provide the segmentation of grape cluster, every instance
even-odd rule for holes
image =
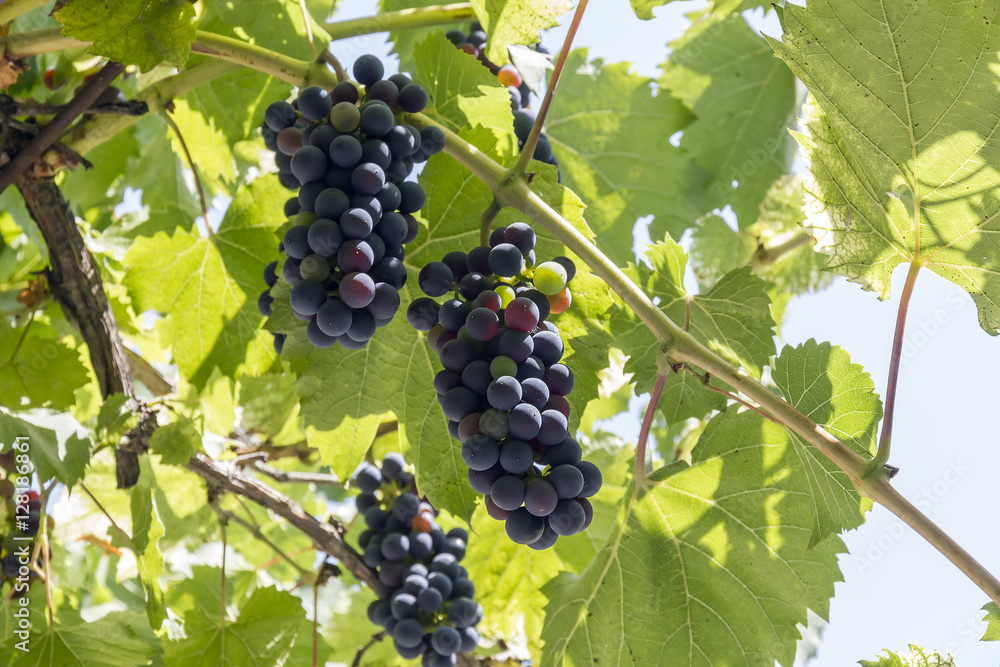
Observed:
[[[37,491],[31,490],[20,493],[23,489],[16,488],[12,479],[19,474],[15,451],[0,455],[0,465],[7,473],[7,478],[0,478],[0,503],[6,506],[6,515],[10,518],[6,525],[0,525],[0,582],[17,577],[19,573],[21,564],[17,548],[30,543],[23,541],[25,537],[33,538],[38,534],[43,516],[40,497]],[[27,515],[24,509],[17,508],[18,503],[26,505]],[[33,579],[37,577],[33,569],[28,576]]]
[[[352,72],[365,91],[348,81],[338,83],[331,92],[315,85],[302,89],[295,102],[276,101],[267,108],[262,132],[266,146],[274,152],[281,183],[299,193],[286,202],[284,212],[293,222],[278,247],[286,256],[281,268],[282,277],[291,285],[290,301],[294,315],[307,323],[307,338],[316,347],[325,348],[337,343],[356,350],[368,343],[377,328],[389,324],[401,304],[398,293],[407,279],[404,245],[414,239],[419,228],[413,214],[423,206],[426,194],[418,183],[406,180],[415,164],[444,149],[445,137],[438,127],[419,129],[397,122],[396,113],[422,111],[429,100],[426,90],[401,73],[383,79],[384,67],[377,57],[365,54],[356,61]],[[259,312],[268,317],[274,304],[270,289],[276,283],[278,263],[273,261],[263,271],[267,288],[258,299]],[[285,337],[277,334],[274,347],[280,352]]]
[[[534,115],[529,112],[531,92],[516,67],[512,64],[497,66],[486,58],[484,47],[488,37],[479,23],[473,23],[468,34],[458,29],[447,32],[445,36],[461,50],[474,56],[496,76],[501,84],[507,87],[511,100],[511,107],[514,114],[514,129],[518,140],[519,150],[523,148],[535,119]],[[540,135],[532,156],[536,160],[558,167],[559,163],[553,153],[549,140],[543,131]],[[549,54],[547,50],[538,43],[532,47],[540,53]]]
[[[493,518],[506,521],[506,531],[512,540],[539,550],[553,546],[558,537],[578,533],[589,525],[594,514],[589,499],[603,484],[599,467],[582,459],[581,445],[568,432],[570,407],[566,397],[575,385],[572,371],[561,360],[565,348],[558,328],[545,318],[568,309],[572,298],[567,284],[577,271],[572,261],[564,257],[535,265],[535,232],[523,222],[493,231],[489,247],[477,247],[469,253],[453,252],[421,269],[417,281],[425,296],[412,301],[406,315],[413,328],[429,332],[428,342],[438,354],[444,369],[435,376],[434,384],[452,436],[461,443],[471,487],[485,495],[486,508]],[[435,300],[454,291],[454,295],[441,303]]]
[[[456,665],[456,653],[473,651],[480,638],[475,628],[483,617],[482,607],[474,601],[475,589],[460,561],[464,558],[468,532],[457,527],[445,533],[437,524],[433,507],[414,493],[413,475],[404,470],[405,462],[401,456],[393,453],[384,457],[381,468],[367,465],[356,475],[355,482],[362,492],[356,500],[358,510],[363,516],[367,528],[359,537],[365,564],[377,570],[379,582],[376,592],[378,599],[368,607],[368,617],[374,624],[384,627],[398,653],[405,659],[422,658],[423,665],[433,667]]]

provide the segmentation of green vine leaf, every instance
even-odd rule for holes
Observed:
[[[168,0],[150,3],[146,0],[59,0],[54,16],[63,24],[63,34],[81,40],[94,42],[89,52],[128,64],[137,64],[142,72],[147,72],[164,61],[179,67],[186,61],[196,33],[193,21],[195,14],[193,6],[186,0]]]
[[[183,162],[184,167],[188,166],[187,157],[184,150],[185,144],[197,171],[206,195],[210,199],[213,194],[221,193],[228,195],[232,185],[236,183],[236,172],[232,146],[227,136],[214,123],[211,118],[192,108],[185,99],[174,100],[174,109],[170,115],[180,131],[180,137],[171,130],[170,137],[174,152]],[[185,142],[182,146],[181,136]]]
[[[17,328],[9,325],[6,317],[0,324],[0,404],[14,408],[25,408],[45,406],[64,408],[75,403],[74,391],[88,382],[88,371],[81,361],[80,350],[68,346],[53,328],[39,320]]]
[[[308,40],[305,20],[298,0],[242,0],[238,2],[218,2],[208,3],[202,8],[198,25],[200,29],[251,42],[259,46],[295,58],[310,60],[314,57]],[[314,44],[317,50],[327,47],[330,41],[329,35],[313,15],[318,9],[320,14],[328,14],[334,4],[333,0],[309,0],[306,4],[310,14],[309,18]],[[321,16],[322,21],[328,16]]]
[[[283,664],[302,626],[305,615],[301,600],[272,586],[256,590],[240,607],[236,620],[219,620],[217,607],[211,616],[196,606],[184,616],[186,638],[165,643],[164,656],[167,663],[179,667],[199,667],[203,665],[226,665]]]
[[[786,347],[777,359],[772,372],[772,378],[788,402],[860,455],[871,459],[877,449],[876,437],[877,427],[882,417],[882,405],[871,378],[860,365],[851,362],[850,356],[841,348],[811,340],[795,348]],[[864,515],[872,506],[872,501],[858,495],[851,480],[827,458],[795,434],[789,435],[808,474],[813,519],[811,544],[815,544],[826,536],[859,526],[864,522]]]
[[[674,322],[687,329],[701,341],[730,361],[745,368],[753,377],[760,377],[761,371],[775,351],[773,336],[774,323],[770,314],[766,283],[753,275],[747,267],[729,272],[704,294],[689,295],[682,284],[688,256],[668,235],[665,240],[649,247],[646,256],[651,265],[630,266],[627,273],[652,296],[659,300],[658,305]],[[636,392],[650,392],[655,381],[662,344],[629,312],[612,320],[616,345],[631,354],[624,370],[635,373]],[[664,414],[678,421],[691,417],[703,417],[706,413],[724,406],[725,398],[700,388],[700,381],[683,372],[668,374],[660,404]]]
[[[668,232],[678,238],[704,208],[704,195],[709,173],[694,163],[684,151],[670,143],[669,138],[678,131],[688,132],[694,116],[679,100],[662,89],[654,96],[651,89],[652,80],[629,72],[629,63],[606,63],[600,59],[588,61],[586,49],[577,49],[570,54],[559,83],[558,98],[546,119],[545,131],[558,157],[565,184],[588,203],[587,222],[601,237],[601,248],[621,265],[633,259],[633,228],[638,218],[655,214],[649,233],[656,239]]]
[[[885,649],[886,656],[878,656],[877,661],[862,660],[857,663],[863,667],[956,667],[951,655],[946,656],[936,651],[924,649],[914,645],[910,645],[910,655],[902,655]]]
[[[1000,641],[1000,607],[994,602],[990,602],[982,608],[987,612],[986,616],[983,620],[988,623],[987,629],[982,639],[984,641]]]
[[[18,418],[0,409],[0,449],[10,452],[16,437],[27,436],[28,455],[41,482],[45,483],[53,478],[72,488],[82,477],[90,459],[90,442],[78,434],[75,422],[65,413],[45,419],[40,415],[34,414],[30,417],[33,421]],[[51,428],[33,422],[42,421]]]
[[[503,65],[509,62],[507,46],[511,44],[533,44],[539,41],[539,31],[556,26],[561,15],[569,11],[572,7],[570,0],[471,0],[476,14],[488,37],[485,56],[496,65]]]
[[[132,488],[131,497],[132,534],[129,546],[135,554],[140,582],[146,597],[145,606],[150,626],[155,630],[159,630],[163,622],[168,616],[159,579],[163,572],[163,557],[158,547],[158,542],[164,534],[164,527],[158,518],[154,491],[150,485],[148,475],[144,483],[140,478],[140,484]]]
[[[514,150],[510,98],[507,91],[478,59],[460,50],[439,32],[427,36],[414,50],[416,65],[416,80],[426,87],[434,105],[426,111],[455,132],[464,127],[481,126],[497,130],[498,136],[509,135],[508,142],[498,142],[496,148],[489,153],[497,159],[503,159],[504,154]]]
[[[32,628],[44,628],[39,632],[32,632],[29,641],[30,650],[26,652],[16,651],[12,667],[130,667],[147,664],[156,655],[159,641],[149,630],[148,624],[135,612],[113,612],[95,621],[85,622],[77,612],[61,608],[56,617],[54,625],[49,626],[43,611],[32,609]]]
[[[749,263],[758,245],[751,235],[734,231],[720,216],[709,214],[698,221],[692,233],[690,257],[695,276],[700,286],[707,287],[720,279],[725,273]]]
[[[731,206],[742,228],[757,220],[759,208],[771,184],[790,169],[795,153],[795,142],[786,130],[793,125],[796,106],[795,78],[785,64],[775,57],[767,43],[737,14],[727,18],[703,20],[694,23],[681,38],[672,43],[669,60],[664,64],[659,86],[683,102],[698,118],[684,130],[679,146],[691,155],[696,162],[712,174],[707,190],[705,210]]]
[[[208,238],[178,228],[171,236],[161,231],[151,238],[140,237],[123,260],[131,268],[125,279],[137,311],[156,310],[164,317],[156,324],[161,344],[172,351],[174,360],[192,384],[203,387],[215,367],[233,378],[238,373],[264,371],[275,358],[271,336],[261,329],[262,318],[257,310],[256,299],[262,288],[262,270],[274,255],[274,229],[284,222],[282,209],[287,193],[272,176],[257,179],[238,191],[216,233]]]
[[[792,663],[799,634],[796,624],[805,623],[807,608],[826,618],[835,583],[841,579],[836,557],[845,547],[837,536],[810,547],[809,532],[812,522],[807,475],[785,430],[754,413],[730,411],[713,418],[692,455],[694,464],[676,463],[653,474],[648,487],[629,487],[615,528],[603,549],[579,576],[563,573],[542,589],[548,599],[543,637],[545,645],[540,664],[544,667],[566,664],[726,664],[735,656],[746,656],[757,664]]]
[[[817,0],[805,8],[789,5],[781,13],[785,41],[769,40],[773,48],[810,90],[816,101],[804,107],[803,132],[797,136],[811,171],[806,205],[821,248],[831,254],[827,267],[887,299],[892,269],[901,263],[916,261],[968,291],[978,306],[980,324],[991,336],[1000,333],[1000,254],[995,236],[1000,230],[1000,199],[994,194],[1000,157],[1000,136],[994,130],[1000,122],[1000,113],[982,101],[992,97],[1000,77],[983,54],[1000,50],[1000,35],[993,29],[997,8],[986,9],[973,3],[949,3],[940,13],[887,11],[880,0]]]

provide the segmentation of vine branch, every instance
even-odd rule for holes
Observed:
[[[198,454],[187,463],[187,468],[204,478],[214,492],[229,492],[238,494],[268,509],[282,517],[312,540],[317,549],[334,557],[356,577],[373,589],[378,581],[374,571],[365,564],[359,554],[344,541],[340,532],[334,525],[322,522],[308,513],[290,498],[271,487],[247,476],[231,463],[216,461],[203,454]]]
[[[84,86],[70,102],[25,146],[17,154],[0,172],[0,194],[52,145],[74,120],[95,102],[98,97],[125,68],[119,63],[109,62],[89,81]]]
[[[337,476],[332,474],[292,471],[287,471],[269,466],[260,461],[255,461],[253,464],[254,469],[263,474],[279,482],[294,483],[312,483],[318,485],[329,485],[340,486],[341,482]]]

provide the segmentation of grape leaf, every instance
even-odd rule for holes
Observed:
[[[759,377],[763,367],[774,353],[773,328],[765,282],[752,275],[749,268],[736,269],[725,275],[705,293],[689,296],[682,285],[687,258],[680,246],[667,236],[665,241],[649,247],[646,255],[653,268],[630,266],[627,272],[651,296],[658,299],[658,305],[677,325],[686,326],[694,336],[732,362],[742,366],[754,377]],[[631,354],[624,370],[634,373],[638,392],[650,391],[657,372],[657,357],[662,347],[648,329],[629,311],[613,320],[616,345]],[[664,391],[668,397],[677,397],[678,407],[670,407],[661,399],[664,412],[675,414],[675,418],[702,417],[707,412],[720,406],[717,395],[696,388],[697,384],[672,372],[667,376]]]
[[[690,257],[694,273],[700,286],[705,288],[718,281],[726,272],[745,265],[752,259],[757,244],[751,234],[733,231],[722,218],[713,213],[698,220],[692,234]]]
[[[670,136],[681,130],[687,132],[694,117],[680,101],[662,89],[654,97],[650,79],[629,72],[629,63],[606,64],[600,58],[588,62],[586,49],[577,49],[570,54],[559,84],[558,100],[547,117],[544,128],[560,164],[564,183],[588,203],[588,223],[599,234],[602,249],[622,265],[633,258],[633,229],[639,217],[655,215],[649,232],[656,239],[668,232],[678,238],[704,208],[703,198],[709,174],[692,161],[681,149],[670,144]]]
[[[113,612],[97,620],[85,622],[77,612],[68,610],[64,607],[59,610],[54,626],[49,626],[43,614],[33,615],[32,628],[45,628],[39,632],[32,632],[29,641],[30,650],[24,653],[18,652],[18,658],[12,662],[13,667],[131,667],[147,664],[155,655],[156,639],[141,629],[146,625],[135,612]]]
[[[444,28],[440,26],[428,28],[409,28],[389,32],[388,39],[392,44],[391,53],[399,58],[399,71],[412,74],[416,72],[415,58],[414,57],[417,45],[431,32],[443,32],[447,29],[457,29],[465,32],[468,27],[464,25],[457,25]],[[439,0],[379,0],[380,13],[400,11],[440,5]]]
[[[193,385],[203,386],[216,366],[230,377],[242,372],[259,372],[266,369],[274,360],[271,336],[261,329],[262,318],[257,310],[256,298],[262,285],[262,270],[274,255],[273,230],[284,222],[282,211],[287,194],[274,176],[267,176],[239,189],[217,232],[208,238],[178,228],[171,236],[161,231],[151,238],[139,238],[123,260],[131,269],[125,279],[137,311],[156,310],[165,317],[157,324],[161,345],[171,349],[175,362]]]
[[[90,442],[79,435],[72,419],[68,414],[62,413],[48,419],[38,414],[30,414],[31,421],[15,417],[0,408],[0,449],[10,451],[16,437],[27,436],[21,442],[27,446],[27,452],[41,483],[56,479],[70,487],[82,478],[90,458]]]
[[[429,111],[434,113],[436,120],[444,122],[454,131],[465,126],[481,126],[498,129],[501,133],[512,134],[512,119],[509,94],[485,66],[471,55],[459,50],[441,34],[430,34],[414,50],[417,78],[427,89],[432,99],[432,107]],[[502,145],[491,152],[495,158],[503,154]]]
[[[63,408],[75,403],[74,390],[88,382],[88,372],[80,358],[80,350],[71,348],[62,341],[56,331],[42,321],[34,321],[16,328],[11,326],[6,316],[0,324],[0,404],[16,408],[24,408],[48,405],[54,408]]]
[[[984,641],[1000,641],[1000,607],[994,602],[990,602],[982,608],[988,613],[984,619],[988,624],[987,629],[982,639]]]
[[[151,481],[147,477],[132,489],[131,496],[132,534],[129,546],[135,554],[139,576],[146,598],[145,607],[150,626],[155,630],[159,630],[167,616],[167,612],[159,582],[159,578],[163,572],[163,557],[157,545],[164,532],[164,528],[157,515],[157,509],[154,499],[155,492],[151,487]]]
[[[472,4],[481,24],[488,37],[485,54],[488,59],[497,65],[503,65],[509,62],[507,48],[508,44],[533,44],[539,41],[539,31],[556,26],[558,22],[558,17],[570,10],[572,6],[569,0],[473,0]]]
[[[200,29],[251,42],[256,45],[291,57],[310,60],[315,57],[310,46],[303,14],[298,0],[242,0],[234,3],[207,3],[200,12],[199,21]],[[314,45],[317,51],[329,45],[330,37],[323,27],[310,13],[309,19]],[[323,2],[325,8],[330,8],[333,2]],[[318,3],[312,1],[313,9],[317,9]]]
[[[792,664],[799,632],[795,625],[805,623],[807,607],[826,618],[835,583],[841,579],[836,556],[845,549],[838,536],[809,548],[809,533],[812,522],[808,482],[794,447],[783,429],[754,413],[729,411],[712,419],[692,455],[693,464],[675,463],[655,473],[646,485],[631,486],[620,509],[617,526],[598,555],[581,575],[561,574],[542,589],[547,599],[542,667],[566,664],[729,664],[735,656],[744,656],[749,664]]]
[[[882,415],[882,405],[871,378],[860,365],[851,362],[848,353],[841,348],[811,340],[795,348],[786,346],[774,364],[771,377],[788,402],[860,455],[871,458],[877,449],[876,430]],[[835,464],[796,434],[790,434],[791,438],[808,476],[813,504],[813,544],[830,534],[857,527],[864,522],[864,513],[872,508],[872,501],[858,495],[852,482]]]
[[[265,374],[258,377],[244,376],[239,379],[239,405],[242,406],[241,424],[244,429],[269,436],[278,434],[290,418],[297,413],[298,399],[296,392],[297,379],[294,374],[287,372],[279,374]]]
[[[698,21],[679,39],[671,43],[670,59],[663,65],[659,86],[683,102],[698,118],[684,129],[679,146],[713,175],[707,186],[706,210],[731,206],[742,228],[757,220],[759,207],[772,183],[790,169],[795,152],[795,143],[787,130],[793,122],[796,106],[795,79],[788,67],[774,56],[767,43],[738,14],[727,18]]]
[[[902,262],[917,262],[968,291],[978,306],[980,325],[993,336],[1000,331],[1000,198],[995,197],[996,164],[1000,158],[1000,110],[983,102],[995,93],[998,75],[983,54],[1000,50],[1000,35],[993,28],[998,8],[985,9],[974,3],[950,3],[933,12],[909,12],[901,5],[888,12],[881,0],[817,0],[805,8],[789,5],[781,11],[784,41],[769,40],[778,54],[805,83],[817,102],[804,107],[804,131],[797,136],[812,175],[806,189],[809,224],[822,234],[818,243],[831,255],[827,267],[887,299],[892,269]]]
[[[202,665],[260,665],[283,664],[302,626],[305,612],[299,599],[272,586],[256,590],[241,606],[237,619],[220,622],[217,607],[212,615],[207,615],[198,607],[185,614],[185,628],[186,638],[165,643],[164,653],[167,663],[179,667],[194,667]]]
[[[184,465],[199,452],[203,452],[202,443],[202,436],[191,419],[182,416],[176,421],[159,427],[152,435],[150,439],[150,450],[160,456],[163,463],[175,465]]]
[[[460,445],[447,432],[447,422],[436,400],[432,380],[438,369],[423,335],[410,328],[404,315],[398,315],[391,324],[378,330],[366,347],[350,352],[339,346],[314,352],[299,377],[298,385],[308,442],[319,449],[324,461],[342,479],[349,478],[374,440],[379,424],[394,415],[399,423],[398,438],[409,447],[404,453],[416,466],[418,487],[436,506],[447,507],[457,515],[468,519],[474,507],[475,495],[466,481],[466,468],[460,456]],[[402,310],[414,296],[415,285],[409,284],[401,291]]]
[[[653,8],[668,4],[675,0],[630,0],[632,8],[637,17],[643,20],[649,20],[654,19]]]
[[[195,88],[184,96],[191,110],[199,112],[210,122],[213,128],[223,133],[227,142],[231,145],[248,138],[262,123],[265,110],[273,101],[287,98],[292,87],[283,81],[248,68],[242,68],[234,72],[207,82]],[[195,160],[200,169],[205,167]]]
[[[955,663],[950,655],[945,656],[936,651],[924,649],[910,644],[910,655],[902,655],[885,649],[886,656],[878,656],[876,661],[862,660],[857,663],[863,667],[954,667]]]
[[[186,61],[196,31],[193,22],[195,10],[187,0],[168,0],[152,3],[147,0],[61,0],[54,15],[63,25],[62,34],[81,40],[94,42],[89,52],[128,64],[137,64],[142,72],[146,72],[165,61],[179,67]]]

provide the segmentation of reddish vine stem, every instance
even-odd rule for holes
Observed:
[[[327,63],[333,68],[336,74],[338,82],[350,81],[349,76],[338,59],[328,49],[324,49],[320,54],[318,60]]]
[[[182,133],[168,112],[165,110],[163,115],[171,129],[177,137],[193,174],[193,178],[197,191],[202,214],[209,237],[215,236],[210,224],[207,213],[207,203],[199,174],[197,169]]]
[[[635,471],[637,483],[643,483],[646,479],[646,454],[647,444],[655,412],[665,383],[666,374],[662,371],[657,374],[656,383],[651,394],[639,435],[636,454]]]
[[[381,631],[372,636],[372,637],[367,643],[358,650],[352,663],[352,667],[358,667],[361,663],[364,653],[370,648],[380,641],[384,639],[386,635],[386,631]]]
[[[77,117],[92,105],[100,95],[124,70],[124,66],[114,61],[107,63],[53,119],[5,166],[0,174],[0,194],[13,183],[17,177],[27,170],[29,166],[44,154]]]
[[[919,271],[922,267],[921,263],[915,261],[911,263],[901,295],[895,328],[887,388],[885,398],[885,414],[877,452],[874,458],[868,467],[868,472],[879,469],[888,462],[891,448],[891,440],[894,418],[894,411],[905,327],[909,304]]]
[[[572,19],[562,47],[557,58],[554,69],[547,86],[546,92],[531,130],[517,161],[511,170],[506,180],[509,181],[524,173],[532,157],[541,133],[544,122],[546,117],[579,26],[589,0],[579,0],[576,10]]]

